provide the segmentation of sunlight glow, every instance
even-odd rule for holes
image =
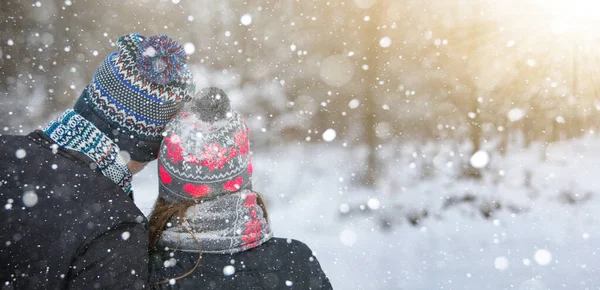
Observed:
[[[590,37],[594,38],[600,35],[598,28],[600,24],[600,19],[597,14],[600,8],[600,1],[590,0],[573,0],[569,1],[561,0],[536,0],[536,4],[543,10],[551,16],[551,28],[553,33],[560,34],[571,33],[586,38]]]

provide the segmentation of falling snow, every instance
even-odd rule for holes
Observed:
[[[235,267],[231,265],[228,265],[223,268],[223,274],[226,276],[230,276],[234,274],[235,272]]]
[[[240,23],[245,26],[247,26],[251,24],[252,22],[252,16],[249,14],[244,14],[240,19]]]
[[[494,266],[496,269],[500,271],[504,271],[508,269],[509,263],[507,258],[505,257],[497,257],[494,262]]]
[[[206,6],[194,1],[100,1],[95,4],[69,0],[45,1],[7,1],[0,45],[0,130],[2,135],[24,135],[41,128],[71,105],[92,80],[98,64],[115,51],[119,31],[135,31],[142,34],[167,33],[181,43],[188,56],[187,68],[194,76],[196,87],[219,86],[231,93],[232,105],[246,117],[251,133],[254,174],[252,187],[264,194],[275,234],[300,240],[319,253],[319,261],[337,289],[597,289],[600,285],[593,273],[599,265],[594,255],[599,239],[597,165],[600,161],[600,98],[597,83],[597,4],[593,1],[549,1],[527,0],[481,1],[388,1],[366,0],[277,3],[222,1]],[[0,189],[20,185],[14,199],[0,199],[0,213],[35,212],[49,199],[82,189],[80,181],[69,189],[62,183],[42,195],[44,184],[34,179],[17,178],[18,169],[0,177]],[[6,164],[31,163],[56,179],[64,175],[63,151],[51,144],[47,160],[36,159],[29,141],[6,152]],[[158,194],[157,167],[153,162],[134,178],[135,203],[148,215]],[[222,269],[225,276],[234,275],[245,267],[235,261]],[[23,233],[10,233],[0,245],[13,248]],[[137,240],[133,231],[117,232],[125,245]],[[284,276],[278,282],[295,289],[301,282]],[[97,163],[84,163],[81,170],[99,171]],[[168,268],[178,264],[173,257],[161,263]],[[120,157],[127,163],[133,156],[121,149]],[[156,50],[149,48],[143,54],[156,57]],[[68,176],[86,177],[82,172],[68,172]],[[175,285],[181,282],[171,278],[167,284]],[[137,222],[144,222],[144,216],[134,216]]]
[[[355,244],[357,240],[357,236],[355,232],[349,229],[344,229],[340,234],[340,240],[343,245],[347,246],[351,246]]]
[[[380,203],[378,199],[374,198],[370,198],[367,204],[370,209],[375,210],[379,209],[380,205]]]
[[[544,266],[549,264],[552,260],[552,256],[550,252],[548,250],[542,249],[540,249],[536,251],[534,257],[535,261],[540,265]]]
[[[392,43],[392,42],[391,38],[386,36],[380,39],[379,44],[381,47],[385,48],[389,47]]]
[[[330,128],[330,129],[325,130],[325,132],[323,132],[322,137],[324,141],[329,142],[333,141],[336,137],[336,132],[335,130]]]
[[[522,119],[526,114],[524,110],[519,108],[512,108],[508,113],[508,117],[510,121],[515,122],[516,122]]]
[[[481,169],[487,166],[490,160],[490,158],[489,154],[485,151],[478,151],[472,155],[470,159],[470,164],[475,168]]]
[[[15,153],[15,155],[18,159],[22,159],[26,157],[27,153],[26,150],[22,149],[18,149]]]
[[[194,53],[196,49],[194,44],[189,42],[184,44],[184,49],[187,54],[190,55],[194,54]]]
[[[35,206],[38,202],[38,195],[33,191],[26,191],[23,195],[22,200],[23,198],[23,204],[27,207],[31,207]]]

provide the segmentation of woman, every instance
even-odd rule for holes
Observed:
[[[227,95],[219,89],[210,88],[202,91],[195,100],[171,121],[162,144],[158,163],[160,180],[159,197],[150,218],[149,230],[150,234],[151,279],[157,288],[202,289],[332,289],[330,283],[310,249],[301,242],[272,237],[265,206],[259,194],[252,190],[252,166],[249,148],[248,129],[246,123],[238,113],[232,111]]]

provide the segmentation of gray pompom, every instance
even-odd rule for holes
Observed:
[[[193,100],[191,108],[194,114],[196,114],[198,118],[205,122],[213,123],[227,118],[231,110],[231,106],[230,101],[226,93],[221,89],[214,87],[210,87],[201,90]]]

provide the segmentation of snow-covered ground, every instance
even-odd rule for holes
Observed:
[[[336,289],[600,289],[599,269],[600,265],[600,198],[600,139],[593,135],[582,139],[553,145],[547,151],[547,157],[542,161],[539,145],[523,150],[514,149],[505,158],[493,153],[481,181],[457,179],[448,168],[454,167],[461,154],[438,144],[434,146],[405,146],[397,158],[388,157],[387,170],[377,191],[369,191],[357,186],[353,181],[360,152],[338,147],[334,143],[283,147],[265,152],[256,152],[253,158],[255,166],[254,188],[266,196],[272,225],[277,236],[294,238],[303,241],[313,249]],[[135,179],[136,203],[148,214],[157,195],[156,166],[152,164]],[[488,219],[482,217],[480,209],[494,202],[502,207]],[[427,216],[416,226],[411,226],[406,217],[427,210]],[[471,195],[472,201],[449,205],[448,199]],[[429,164],[435,169],[424,178],[422,170]]]

